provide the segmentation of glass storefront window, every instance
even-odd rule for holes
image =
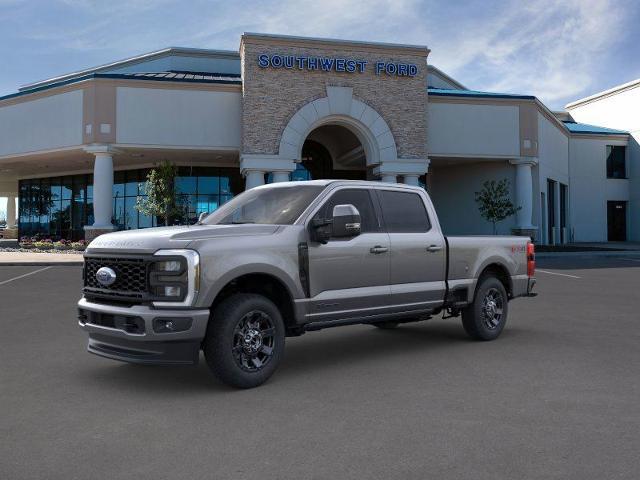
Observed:
[[[93,224],[93,177],[90,173],[72,176],[21,180],[19,187],[19,206],[20,210],[19,227],[21,236],[39,236],[55,239],[84,239],[84,226]],[[182,214],[173,223],[194,223],[202,212],[212,212],[242,191],[244,185],[237,168],[189,167],[180,167],[179,174],[176,180],[180,195],[179,201],[183,199]],[[135,207],[138,196],[144,197],[144,189],[148,169],[115,172],[113,192],[113,224],[116,229],[132,229],[152,227],[163,223],[155,218],[141,214]]]

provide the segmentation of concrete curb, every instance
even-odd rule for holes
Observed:
[[[17,261],[11,262],[0,262],[0,268],[4,266],[82,266],[84,262],[78,261],[71,261],[65,262],[61,261],[57,262],[35,261],[23,261],[25,262]]]

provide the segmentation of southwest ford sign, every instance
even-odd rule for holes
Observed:
[[[374,63],[372,67],[369,67],[367,61],[332,57],[313,57],[289,55],[271,54],[260,54],[258,57],[258,65],[262,68],[266,68],[315,71],[337,72],[341,72],[353,74],[360,74],[365,72],[369,68],[372,68],[376,75],[384,74],[389,76],[412,77],[417,74],[417,65],[410,64],[378,61]]]

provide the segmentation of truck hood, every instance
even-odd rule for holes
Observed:
[[[269,235],[275,233],[280,226],[273,225],[241,224],[243,225],[204,225],[161,227],[117,232],[101,235],[91,242],[87,249],[87,253],[111,252],[115,250],[120,250],[127,253],[152,253],[160,249],[168,249],[185,248],[194,240],[208,239],[228,237]]]

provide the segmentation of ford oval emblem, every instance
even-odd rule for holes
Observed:
[[[98,282],[102,285],[106,287],[112,285],[116,280],[116,274],[114,270],[108,267],[101,267],[96,273],[96,278]]]

